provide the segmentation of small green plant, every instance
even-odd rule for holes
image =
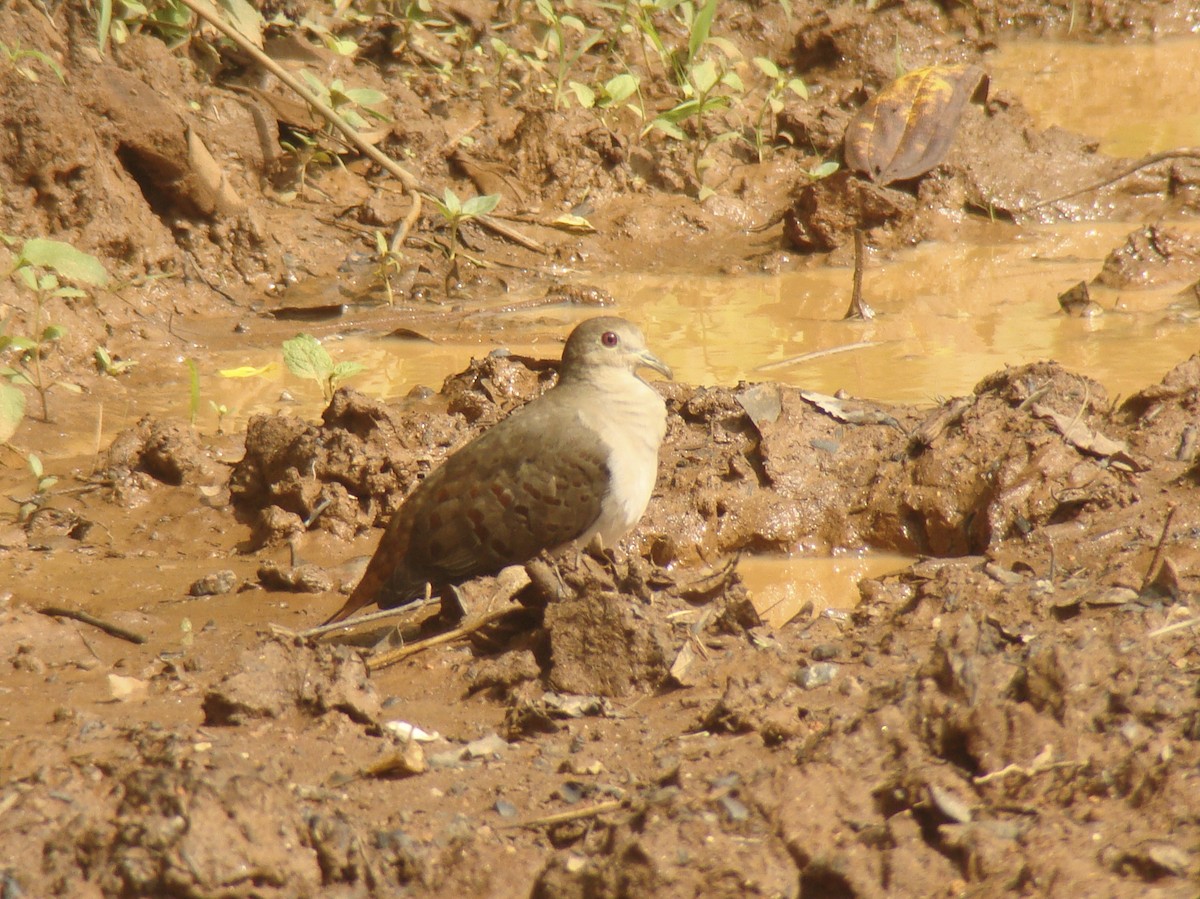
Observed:
[[[46,474],[41,459],[35,454],[30,452],[26,458],[27,464],[36,481],[35,492],[33,496],[19,501],[19,508],[17,514],[18,523],[27,523],[37,511],[43,507],[50,498],[49,489],[59,481],[56,476]]]
[[[806,173],[811,180],[815,181],[824,179],[836,173],[840,169],[840,164],[836,161],[829,160],[818,164],[811,169]]]
[[[472,197],[464,202],[449,188],[445,188],[442,201],[434,200],[436,207],[448,224],[450,231],[450,239],[447,257],[452,260],[456,257],[458,243],[458,228],[464,222],[491,213],[500,201],[499,195],[490,194]]]
[[[364,371],[364,366],[356,362],[342,362],[335,365],[328,351],[312,336],[304,332],[289,340],[285,341],[282,346],[284,361],[290,371],[297,376],[314,380],[321,386],[325,400],[330,400],[338,386],[344,381]]]
[[[404,261],[400,254],[392,249],[386,236],[382,231],[376,229],[374,233],[376,252],[376,276],[381,282],[385,290],[389,307],[394,305],[395,299],[391,283],[392,274],[399,274],[402,269]]]
[[[595,30],[589,31],[579,17],[568,14],[560,14],[551,0],[535,0],[536,7],[545,22],[544,54],[555,58],[554,82],[554,104],[557,109],[564,98],[568,75],[581,56],[602,38],[602,33]],[[575,32],[579,37],[573,46],[569,46],[569,32]],[[571,6],[570,0],[564,5]]]
[[[303,195],[307,183],[309,167],[314,164],[321,165],[331,165],[340,163],[339,156],[322,146],[316,139],[301,131],[292,128],[288,138],[280,138],[279,143],[287,155],[291,157],[292,169],[295,173],[295,190],[286,192],[282,198],[286,200],[293,200],[297,194]]]
[[[640,119],[644,119],[644,111],[640,103],[626,102],[631,97],[638,93],[640,85],[639,79],[631,73],[621,73],[594,87],[574,81],[568,83],[582,108],[604,110],[624,107],[632,110]]]
[[[129,371],[138,364],[137,360],[114,360],[104,347],[97,347],[93,355],[97,369],[101,374],[105,374],[115,377],[119,376]]]
[[[218,434],[223,434],[223,423],[225,416],[229,414],[229,408],[224,404],[218,404],[217,402],[210,400],[209,403],[217,418],[217,426],[216,430]]]
[[[752,62],[769,80],[770,84],[756,117],[754,128],[755,148],[759,163],[764,160],[768,141],[765,132],[765,121],[768,111],[771,115],[772,132],[770,141],[774,140],[774,125],[776,118],[784,107],[783,97],[788,91],[803,99],[808,99],[807,85],[799,78],[789,78],[781,72],[776,64],[766,57],[755,57]]]
[[[736,130],[716,130],[713,126],[714,113],[730,106],[733,98],[744,93],[744,85],[735,71],[719,66],[711,58],[690,66],[687,82],[683,89],[687,99],[657,116],[644,131],[659,129],[674,139],[690,143],[693,173],[697,183],[699,200],[704,200],[715,192],[704,183],[704,173],[713,164],[706,154],[710,147],[740,137]],[[689,121],[694,132],[690,136],[680,125]]]
[[[40,397],[43,421],[49,421],[48,395],[52,387],[58,385],[78,391],[78,386],[53,380],[43,369],[43,359],[67,332],[61,325],[46,322],[46,306],[55,299],[87,296],[82,289],[62,283],[62,279],[99,287],[107,283],[108,275],[102,264],[94,257],[60,241],[36,238],[24,241],[8,275],[32,294],[33,310],[29,324],[31,336],[7,334],[8,320],[0,330],[0,352],[15,351],[19,368],[0,364],[0,376],[13,385],[30,385]],[[0,423],[0,435],[13,433],[19,418],[14,422],[7,420]],[[8,401],[0,400],[0,408],[11,411],[15,408],[10,397]],[[13,246],[17,240],[0,234],[4,243]]]
[[[144,3],[139,0],[99,0],[97,7],[97,45],[102,55],[106,53],[110,40],[118,45],[124,43],[132,32],[143,30],[153,33],[171,47],[177,47],[188,41],[193,35],[194,20],[191,10],[179,0],[148,0]]]
[[[0,42],[0,57],[6,60],[16,68],[17,72],[29,81],[36,83],[40,81],[40,76],[36,68],[32,67],[29,63],[34,62],[39,63],[51,70],[61,83],[66,84],[61,67],[50,57],[41,51],[22,49],[19,44],[15,44],[10,48],[5,42]]]
[[[377,90],[366,88],[347,88],[340,79],[335,79],[327,86],[318,78],[305,68],[300,74],[308,87],[316,96],[336,111],[349,125],[360,130],[368,127],[368,120],[363,116],[369,116],[377,121],[386,122],[391,120],[383,113],[371,108],[386,101],[387,95]],[[327,126],[328,130],[332,133],[332,126]]]

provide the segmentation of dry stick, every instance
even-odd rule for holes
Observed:
[[[758,372],[771,370],[786,367],[791,365],[809,361],[836,354],[881,345],[885,341],[862,341],[802,354],[778,361],[757,366],[754,371]]]
[[[136,644],[146,644],[148,637],[114,624],[107,622],[81,610],[76,610],[53,606],[45,606],[38,609],[38,613],[52,617],[72,619],[95,627],[114,637]]]
[[[397,617],[421,610],[437,601],[427,597],[398,607],[361,615],[345,620],[329,624],[317,626],[298,632],[294,632],[289,629],[280,627],[280,631],[294,635],[305,640],[315,638],[330,633]]]
[[[1072,198],[1081,194],[1098,190],[1111,185],[1151,165],[1173,158],[1200,158],[1200,148],[1183,148],[1150,155],[1114,176],[1080,188],[1066,194],[1043,201],[1018,211],[1023,212],[1030,212],[1055,203]]]
[[[530,828],[555,825],[598,816],[613,811],[619,810],[627,803],[623,800],[613,800],[584,808],[583,808],[516,823],[503,826],[507,828]]]
[[[413,199],[413,206],[390,243],[393,249],[400,247],[420,215],[422,195],[433,197],[433,191],[421,184],[417,177],[367,141],[334,110],[317,97],[295,78],[238,31],[195,0],[181,0],[187,7],[235,43],[264,68],[272,73],[304,100],[361,152],[398,179]],[[498,234],[536,252],[545,253],[546,249],[541,244],[510,227],[487,216],[481,216],[473,219]]]
[[[1151,561],[1138,593],[1144,593],[1148,588],[1161,565],[1166,542],[1173,519],[1178,508],[1177,504],[1169,507],[1165,518],[1162,530]]]
[[[1200,616],[1158,628],[1148,633],[1146,637],[1154,638],[1185,629],[1200,625]]]
[[[237,30],[195,0],[181,0],[186,6],[236,44],[260,65],[274,75],[303,99],[359,150],[399,180],[413,199],[414,208],[405,219],[405,225],[415,220],[421,205],[421,185],[416,177],[366,140],[337,113]]]
[[[374,671],[395,664],[412,655],[427,649],[466,637],[499,619],[513,612],[522,610],[521,606],[510,606],[484,613],[477,619],[462,626],[435,636],[371,657],[367,662],[367,670]]]

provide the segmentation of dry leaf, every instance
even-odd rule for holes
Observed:
[[[974,65],[934,65],[909,72],[888,85],[864,105],[850,122],[845,133],[845,161],[851,169],[863,173],[880,185],[917,177],[929,171],[941,162],[947,154],[967,102],[975,97],[986,98],[988,78],[982,68]]]

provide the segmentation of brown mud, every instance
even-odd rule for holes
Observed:
[[[898,47],[912,64],[981,63],[1003,35],[1141,40],[1196,28],[1189,3],[886,5],[724,2],[714,34],[793,68],[812,90],[778,113],[779,146],[761,162],[746,139],[714,143],[703,179],[717,191],[701,203],[688,145],[645,135],[631,113],[557,105],[530,68],[472,69],[469,49],[498,36],[522,53],[539,44],[530,5],[434,3],[447,28],[401,27],[381,15],[343,25],[361,52],[341,58],[307,36],[289,47],[325,76],[386,91],[396,112],[380,145],[440,188],[502,195],[509,224],[546,250],[541,253],[466,223],[458,261],[447,262],[447,228],[427,202],[386,301],[373,259],[374,231],[394,228],[410,201],[362,158],[298,174],[258,125],[276,120],[241,58],[136,33],[101,57],[82,6],[0,8],[5,47],[37,48],[62,66],[65,84],[39,62],[0,60],[2,231],[62,238],[102,259],[116,283],[50,310],[67,331],[44,366],[83,391],[51,390],[51,422],[30,414],[4,451],[3,493],[14,500],[0,535],[0,894],[30,896],[1195,896],[1200,886],[1200,355],[1124,399],[1052,361],[1007,368],[933,408],[823,395],[768,381],[725,386],[658,383],[670,412],[657,489],[640,527],[613,553],[546,559],[463,587],[469,634],[378,668],[380,655],[450,627],[429,610],[308,641],[296,637],[339,606],[402,496],[447,453],[554,383],[559,320],[539,310],[611,306],[602,273],[656,269],[734,274],[845,262],[857,224],[884,255],[988,216],[1018,222],[1146,221],[1114,248],[1095,284],[1133,286],[1200,280],[1196,237],[1159,222],[1197,212],[1200,161],[1177,155],[1103,188],[1049,202],[1128,171],[1083,135],[1036,127],[1017,97],[1001,90],[967,106],[949,157],[926,176],[884,189],[843,172],[815,182],[805,173],[840,154],[841,133],[864,100],[894,76]],[[187,422],[183,357],[211,372],[232,348],[267,347],[310,325],[317,333],[414,331],[430,339],[539,348],[479,357],[435,390],[384,399],[342,387],[317,420],[284,399],[217,434]],[[738,574],[738,554],[861,552],[902,552],[916,561],[773,629]],[[624,59],[641,60],[646,108],[669,107],[669,77],[623,35]],[[29,300],[10,279],[0,286],[0,318],[14,334],[29,326]],[[95,347],[140,365],[119,377],[90,370]],[[82,610],[145,639],[139,644],[46,608]],[[600,53],[584,55],[572,75],[593,85],[612,75]],[[33,451],[60,480],[38,491],[25,460]],[[597,231],[571,234],[549,224],[572,209]],[[608,8],[579,3],[576,14],[598,26]]]

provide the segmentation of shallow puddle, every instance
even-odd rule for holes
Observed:
[[[738,570],[750,594],[754,606],[765,623],[774,628],[780,628],[794,619],[808,620],[827,611],[847,611],[855,607],[860,598],[856,583],[864,578],[877,577],[903,569],[913,560],[908,557],[890,554],[842,554],[826,558],[771,556],[748,557],[739,561]]]
[[[1200,46],[1195,38],[1174,38],[1147,44],[1100,44],[1051,40],[1021,41],[1004,44],[987,61],[993,89],[1017,94],[1042,128],[1054,125],[1099,138],[1101,153],[1132,157],[1200,144],[1200,78],[1196,78],[1196,62]]]

